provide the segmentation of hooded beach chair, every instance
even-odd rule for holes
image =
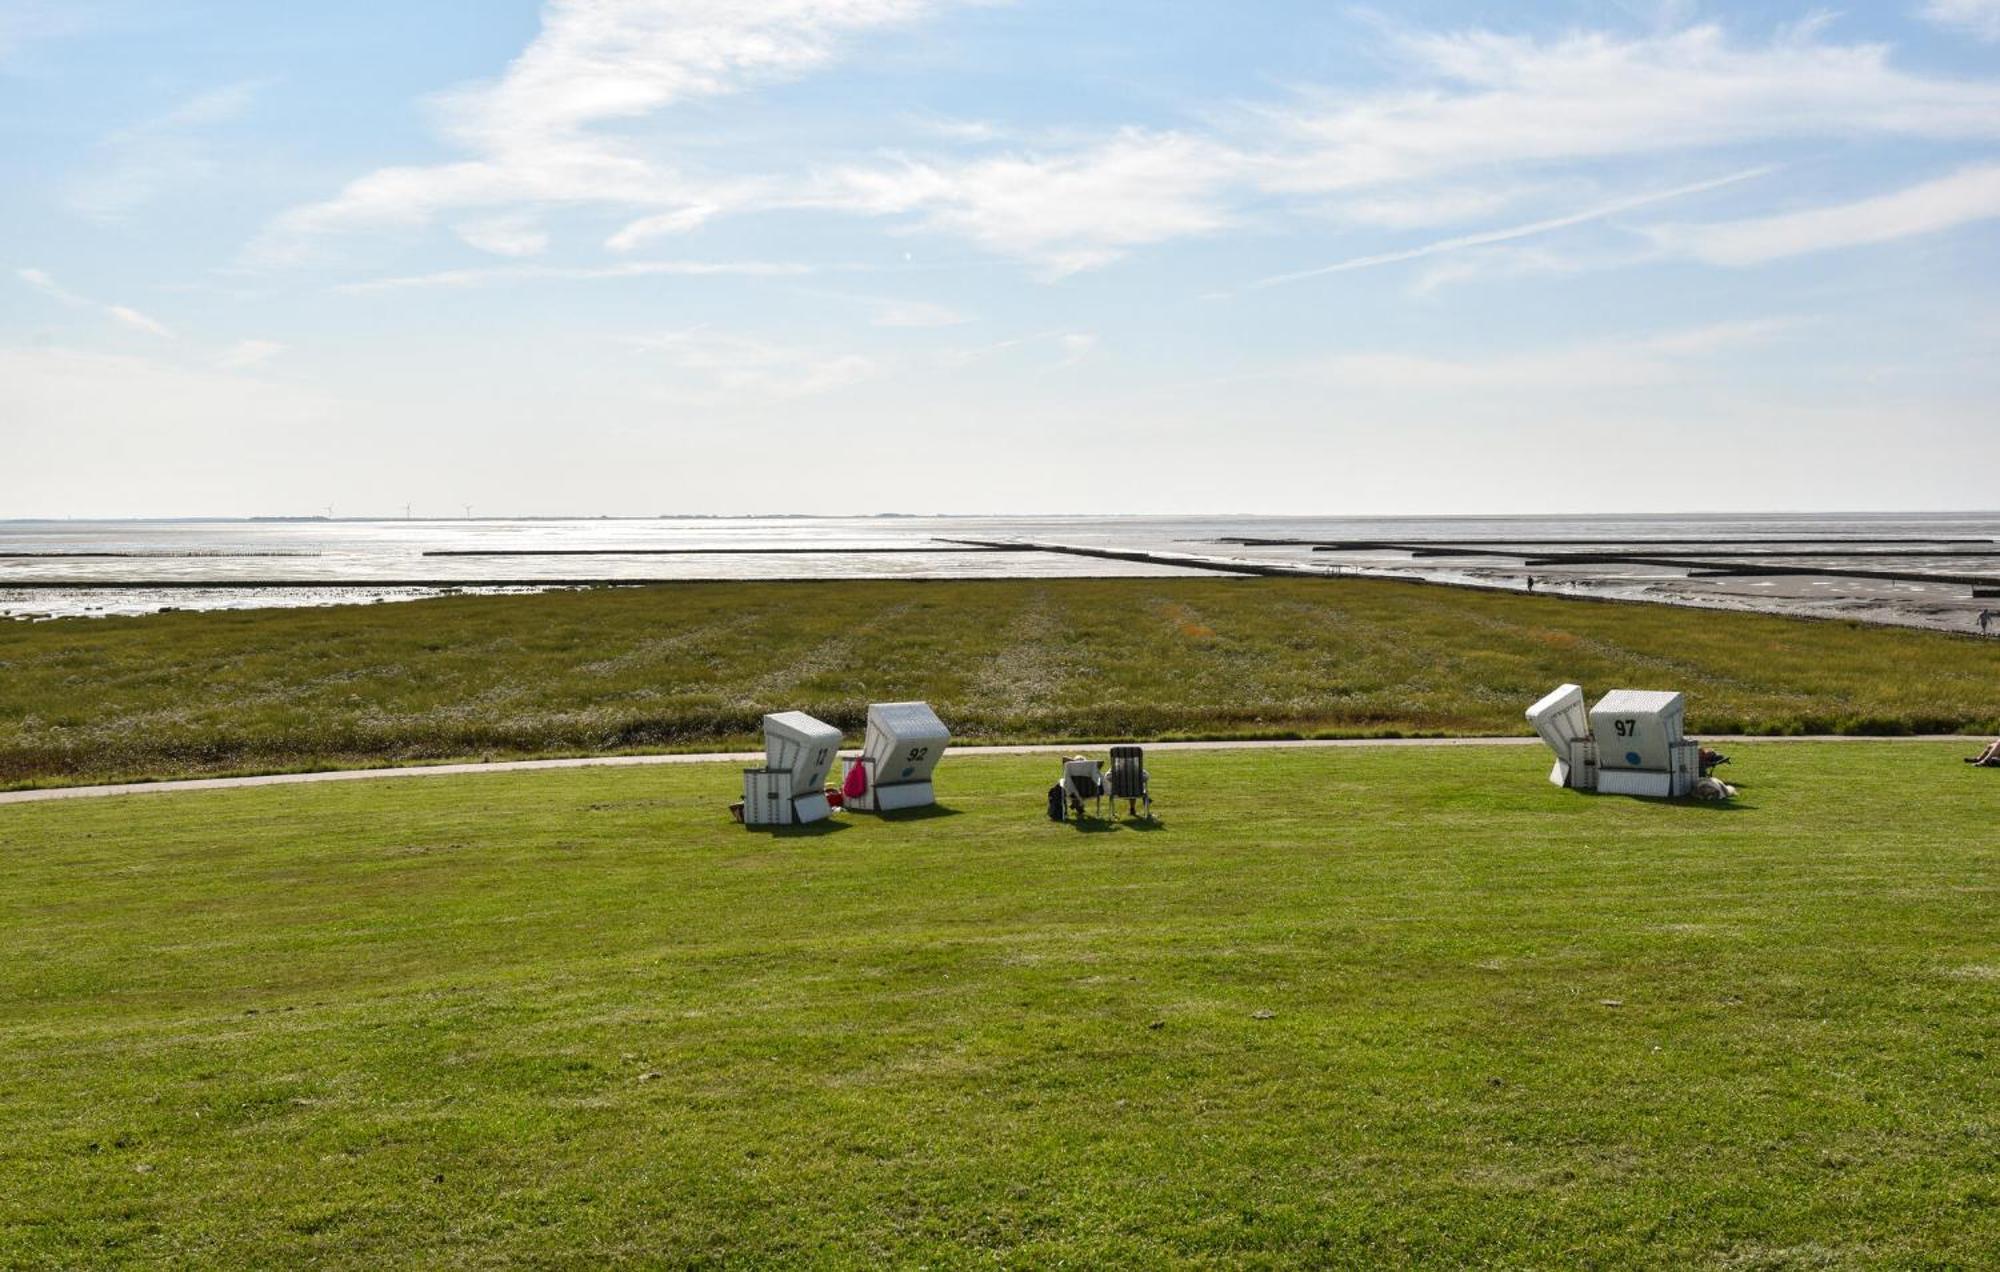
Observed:
[[[863,811],[895,811],[929,806],[936,803],[932,775],[952,738],[948,729],[928,704],[922,702],[876,703],[869,707],[862,754],[845,761],[842,787],[848,808]]]
[[[763,767],[744,769],[743,821],[747,826],[804,824],[826,819],[832,812],[823,788],[841,741],[840,730],[803,712],[792,711],[768,714],[763,719],[767,758]]]

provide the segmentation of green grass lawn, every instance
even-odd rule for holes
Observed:
[[[869,701],[927,698],[966,741],[1523,733],[1522,709],[1557,683],[1679,689],[1689,694],[1691,728],[1708,733],[2000,731],[2000,642],[1914,630],[1362,580],[1140,579],[698,584],[501,597],[458,597],[408,604],[0,624],[0,786],[348,766],[473,757],[749,746],[765,711],[798,708],[858,733]]]
[[[1539,748],[1155,753],[1159,827],[1085,831],[1043,819],[1051,757],[959,757],[940,769],[943,816],[844,820],[821,833],[755,834],[727,822],[736,773],[722,765],[432,778],[0,807],[0,1266],[723,1265],[1499,1264],[1771,1267],[1991,1265],[2000,1222],[2000,773],[1967,769],[1948,744],[1746,744],[1730,770],[1744,797],[1728,809],[1579,795],[1547,786]]]

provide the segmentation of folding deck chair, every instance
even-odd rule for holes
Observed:
[[[1096,811],[1101,816],[1105,786],[1101,762],[1081,757],[1071,757],[1064,760],[1060,785],[1061,796],[1072,818],[1079,820],[1084,816],[1084,800],[1096,800]]]
[[[1135,745],[1112,746],[1108,793],[1115,804],[1118,799],[1125,799],[1128,804],[1128,815],[1136,815],[1142,806],[1147,820],[1152,819],[1148,774],[1144,767],[1143,748]]]

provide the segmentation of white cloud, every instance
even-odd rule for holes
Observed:
[[[938,0],[549,0],[539,33],[497,81],[443,93],[436,101],[445,135],[471,157],[446,164],[384,168],[353,181],[333,199],[288,211],[258,245],[257,254],[272,260],[297,254],[312,236],[371,224],[420,225],[447,209],[597,202],[657,209],[656,216],[687,218],[720,201],[705,183],[657,162],[602,126],[643,117],[677,103],[729,94],[765,82],[792,77],[832,60],[845,37],[864,30],[912,20],[931,10]]]
[[[880,373],[878,364],[862,355],[786,346],[755,338],[697,329],[636,338],[628,342],[674,369],[697,395],[723,401],[744,398],[786,399],[823,394],[868,380]]]
[[[0,67],[4,67],[18,53],[30,44],[75,35],[88,30],[97,22],[97,15],[76,0],[10,0],[0,4]]]
[[[971,320],[967,315],[947,306],[928,301],[912,300],[880,299],[872,302],[876,307],[876,312],[871,321],[872,326],[888,328],[935,328],[961,325]]]
[[[333,289],[343,295],[423,288],[461,288],[493,283],[543,280],[558,281],[592,281],[664,276],[702,277],[713,276],[774,277],[810,274],[815,268],[803,264],[749,261],[729,262],[652,260],[619,262],[610,265],[577,267],[538,265],[494,266],[439,271],[426,274],[369,279],[340,285]]]
[[[605,245],[615,251],[627,251],[657,237],[677,235],[692,231],[723,210],[720,202],[704,200],[691,200],[672,211],[643,217],[626,225],[608,239]]]
[[[1633,250],[1579,250],[1567,247],[1560,249],[1541,244],[1522,246],[1499,244],[1472,251],[1446,254],[1433,258],[1418,273],[1411,285],[1411,295],[1424,296],[1446,287],[1475,280],[1495,278],[1506,279],[1534,276],[1565,276],[1627,267],[1658,259],[1660,252],[1649,245]]]
[[[1632,39],[1580,33],[1545,42],[1487,32],[1402,36],[1396,45],[1425,88],[1351,97],[1307,97],[1297,105],[1265,113],[1294,143],[1273,157],[1267,180],[1273,187],[1338,190],[1517,163],[1573,162],[1787,139],[1911,136],[1979,139],[2000,137],[2000,83],[1910,74],[1891,66],[1885,45],[1827,43],[1812,29],[1793,29],[1762,45],[1734,44],[1718,26],[1707,25]]]
[[[172,332],[162,324],[148,316],[127,306],[115,304],[104,305],[105,312],[115,320],[137,330],[163,338],[172,338]]]
[[[266,81],[250,80],[233,83],[202,92],[155,118],[139,125],[133,132],[156,132],[168,129],[202,127],[223,123],[239,118],[253,103],[266,86]]]
[[[1936,24],[1965,32],[1984,42],[2000,42],[2000,0],[1929,0],[1920,11],[1923,17]]]
[[[125,326],[159,337],[171,339],[173,334],[166,326],[147,315],[126,305],[100,302],[78,294],[60,285],[45,271],[34,268],[18,268],[16,276],[35,289],[69,307],[98,312]]]
[[[1805,320],[1788,316],[1769,317],[1733,320],[1670,331],[1648,337],[1637,338],[1630,342],[1632,348],[1669,357],[1696,357],[1764,345],[1806,324]]]
[[[474,245],[504,253],[540,251],[545,240],[521,218],[555,204],[600,203],[628,217],[606,245],[621,252],[743,212],[810,209],[892,219],[900,228],[950,235],[1059,275],[1105,265],[1138,248],[1303,213],[1392,228],[1460,225],[1532,194],[1602,180],[1602,166],[1781,142],[1899,138],[1953,141],[2000,139],[2000,80],[1927,74],[1897,67],[1885,44],[1833,42],[1818,19],[1791,25],[1760,41],[1733,36],[1718,25],[1664,26],[1639,36],[1577,32],[1547,39],[1474,31],[1426,35],[1378,25],[1398,71],[1393,88],[1300,92],[1283,100],[1207,112],[1201,126],[1126,128],[992,149],[1007,134],[994,124],[914,123],[942,153],[894,153],[869,163],[835,155],[777,170],[695,168],[663,133],[629,126],[668,109],[804,74],[831,62],[851,36],[971,0],[551,0],[540,33],[498,79],[437,98],[443,132],[463,155],[450,163],[380,169],[351,183],[334,198],[285,213],[260,246],[279,258],[326,232],[370,225],[422,225],[442,215],[488,209],[505,232],[476,217],[456,223]],[[1581,223],[1556,216],[1526,222],[1526,233],[1547,233]]]
[[[1516,192],[1481,188],[1496,170],[1531,171],[1786,140],[1899,136],[1949,140],[2000,138],[2000,83],[1911,74],[1893,66],[1884,45],[1826,43],[1818,26],[1804,23],[1760,45],[1735,42],[1713,24],[1630,38],[1582,33],[1545,41],[1483,32],[1397,36],[1391,43],[1418,87],[1350,94],[1304,93],[1291,102],[1240,109],[1210,133],[1126,131],[1063,151],[952,162],[906,158],[891,166],[842,170],[823,203],[875,215],[917,214],[925,225],[1063,273],[1104,264],[1132,248],[1240,224],[1259,201],[1337,194],[1359,219],[1410,226],[1450,224],[1488,211]],[[1598,209],[1573,222],[1555,216],[1506,233],[1545,233],[1610,214]]]
[[[216,366],[226,370],[239,370],[261,363],[283,352],[288,347],[279,342],[262,339],[245,339],[237,342],[216,358]]]
[[[1663,247],[1714,265],[1745,266],[1817,251],[1886,242],[1910,236],[1935,233],[1973,222],[2000,217],[2000,164],[1971,165],[1949,175],[1905,189],[1844,204],[1765,217],[1710,224],[1656,226],[1648,234]]]
[[[1073,332],[1063,334],[1060,338],[1060,343],[1063,350],[1063,358],[1057,365],[1061,367],[1075,366],[1088,358],[1096,351],[1099,344],[1099,336],[1093,332]]]
[[[1240,157],[1215,142],[1183,134],[1128,130],[1085,150],[1053,157],[1013,155],[954,165],[907,160],[894,167],[842,170],[817,199],[826,205],[880,215],[916,213],[929,228],[960,234],[994,251],[1031,260],[1059,275],[1106,264],[1133,247],[1218,230],[1232,220],[1223,196],[1226,184],[1241,166]]]
[[[511,214],[478,219],[458,224],[454,229],[458,236],[469,245],[494,255],[520,257],[538,255],[547,249],[549,241],[548,233],[528,214]]]
[[[44,270],[23,267],[16,270],[17,277],[43,293],[71,307],[90,307],[93,303],[61,286]]]

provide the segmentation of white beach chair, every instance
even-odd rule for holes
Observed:
[[[862,811],[892,811],[929,806],[936,802],[932,775],[951,740],[950,731],[926,702],[875,703],[870,706],[861,754],[844,761],[843,788],[855,767],[862,768],[865,787],[860,795],[847,798],[845,807]]]
[[[1596,753],[1582,687],[1564,683],[1527,709],[1526,717],[1557,758],[1548,778],[1554,785],[1586,790],[1596,789]]]
[[[801,711],[767,714],[763,720],[767,758],[764,767],[744,770],[743,820],[746,826],[802,824],[824,820],[832,814],[824,787],[842,738],[839,730]]]

